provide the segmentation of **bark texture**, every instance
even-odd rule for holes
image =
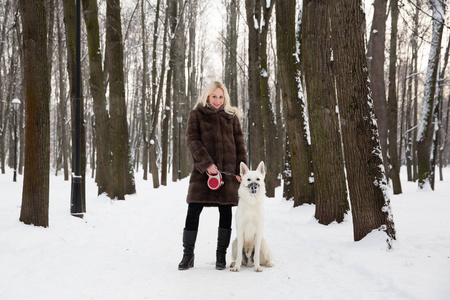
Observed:
[[[383,163],[387,177],[389,176],[388,157],[388,116],[386,96],[384,62],[385,64],[385,46],[386,18],[387,0],[373,0],[374,12],[373,19],[370,33],[370,37],[367,49],[367,56],[369,75],[374,104],[374,110],[377,118],[379,137],[383,160]]]
[[[26,104],[26,126],[25,161],[25,169],[23,183],[22,203],[20,217],[20,221],[26,224],[32,224],[36,226],[48,227],[49,194],[50,138],[50,75],[48,71],[47,54],[47,33],[45,5],[43,1],[33,1],[21,0],[18,5],[22,16],[25,78],[24,77]]]
[[[339,1],[329,1],[331,22],[332,30],[332,47],[334,52],[336,89],[339,109],[350,199],[351,203],[354,232],[354,240],[359,241],[374,229],[384,230],[388,237],[388,245],[395,236],[395,229],[386,187],[387,183],[383,170],[381,152],[370,90],[366,65],[364,38],[365,16],[361,1],[355,0],[341,0]]]
[[[108,53],[110,101],[111,126],[112,130],[111,139],[113,148],[112,149],[113,158],[112,159],[112,174],[113,180],[112,191],[110,197],[124,200],[126,194],[135,194],[134,176],[132,168],[126,111],[124,84],[123,57],[123,51],[120,10],[120,0],[107,0],[107,25],[106,40]]]
[[[417,139],[418,169],[418,186],[421,189],[430,184],[432,176],[431,169],[431,153],[433,141],[433,136],[435,131],[434,127],[434,105],[439,62],[444,21],[442,13],[444,10],[444,1],[438,0],[432,0],[431,2],[433,9],[433,21],[432,40],[430,48],[426,78],[424,90],[424,96],[422,102],[422,108]]]
[[[303,2],[301,61],[303,65],[302,69],[307,97],[311,138],[311,146],[313,163],[315,190],[315,199],[316,207],[315,216],[319,223],[327,225],[334,221],[343,222],[345,213],[349,210],[341,140],[339,126],[333,70],[333,60],[331,48],[331,30],[329,22],[329,8],[324,2],[307,0]]]
[[[288,134],[291,171],[294,199],[294,206],[298,206],[307,203],[314,203],[314,189],[312,177],[313,173],[310,145],[308,144],[306,122],[304,117],[306,108],[304,104],[302,91],[299,90],[301,86],[299,82],[300,78],[300,67],[298,59],[298,54],[296,46],[297,40],[295,33],[295,14],[296,6],[294,0],[283,1],[283,5],[277,5],[276,12],[277,50],[281,77],[282,95],[286,126]]]

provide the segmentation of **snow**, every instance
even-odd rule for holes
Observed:
[[[268,74],[266,70],[264,69],[262,69],[260,75],[263,77],[268,77]]]
[[[12,182],[12,169],[0,175],[0,188],[2,196],[0,205],[0,299],[257,299],[450,299],[450,253],[450,219],[448,215],[450,208],[450,168],[445,169],[444,182],[436,181],[436,191],[418,191],[417,183],[406,182],[406,172],[403,167],[401,176],[404,194],[394,195],[389,191],[397,236],[392,249],[388,251],[385,232],[375,231],[359,242],[354,242],[351,215],[347,216],[342,224],[319,225],[314,216],[315,205],[304,205],[293,209],[293,202],[282,199],[282,190],[278,187],[275,198],[265,198],[265,235],[275,257],[275,266],[260,273],[245,267],[238,273],[215,270],[215,254],[218,220],[217,208],[205,208],[201,216],[196,248],[195,268],[185,271],[178,271],[177,267],[182,255],[181,239],[187,205],[185,199],[189,178],[158,189],[152,189],[152,180],[144,181],[141,173],[135,173],[137,194],[126,196],[126,201],[113,201],[103,195],[96,196],[96,186],[91,177],[87,178],[87,212],[82,219],[70,216],[70,182],[63,182],[63,176],[51,176],[49,229],[19,223],[23,177],[19,174],[17,183]]]
[[[255,30],[259,30],[259,25],[258,21],[255,14],[254,16],[253,14],[254,28]]]

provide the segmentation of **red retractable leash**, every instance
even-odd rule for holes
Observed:
[[[218,170],[217,174],[209,174],[207,171],[208,178],[207,183],[208,187],[212,190],[217,190],[224,184],[221,173],[226,174],[224,175],[236,176],[235,174]]]
[[[208,187],[212,190],[218,190],[224,183],[220,172],[216,173],[218,174],[211,174],[207,173],[208,177],[207,183]]]

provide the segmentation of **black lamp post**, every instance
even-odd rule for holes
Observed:
[[[178,146],[179,150],[178,157],[179,155],[178,168],[178,179],[181,180],[181,125],[183,117],[180,115],[177,116],[177,121],[179,125],[179,137]]]
[[[76,0],[76,75],[76,90],[74,110],[75,110],[74,129],[74,157],[72,179],[71,209],[72,216],[83,217],[82,196],[82,187],[81,164],[81,75],[80,52],[80,36],[81,32],[80,25],[80,13],[81,9],[80,0]]]
[[[12,104],[14,111],[14,143],[15,141],[14,150],[14,167],[13,182],[16,182],[17,180],[17,114],[21,101],[18,99],[16,98],[12,100]]]

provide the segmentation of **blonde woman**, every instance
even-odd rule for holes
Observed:
[[[221,82],[216,81],[207,86],[198,101],[190,112],[187,124],[186,135],[187,147],[193,158],[194,163],[191,174],[187,198],[188,207],[183,236],[183,257],[178,267],[180,271],[194,267],[194,249],[198,230],[200,214],[205,206],[219,207],[219,221],[216,256],[216,269],[221,270],[226,268],[226,252],[231,238],[232,206],[238,205],[238,198],[237,191],[239,187],[240,177],[233,174],[239,174],[240,161],[247,164],[247,156],[243,134],[238,117],[240,113],[238,109],[230,105],[229,95],[226,88]],[[217,190],[210,189],[207,184],[208,174],[216,174],[224,171],[222,178],[224,184]]]

